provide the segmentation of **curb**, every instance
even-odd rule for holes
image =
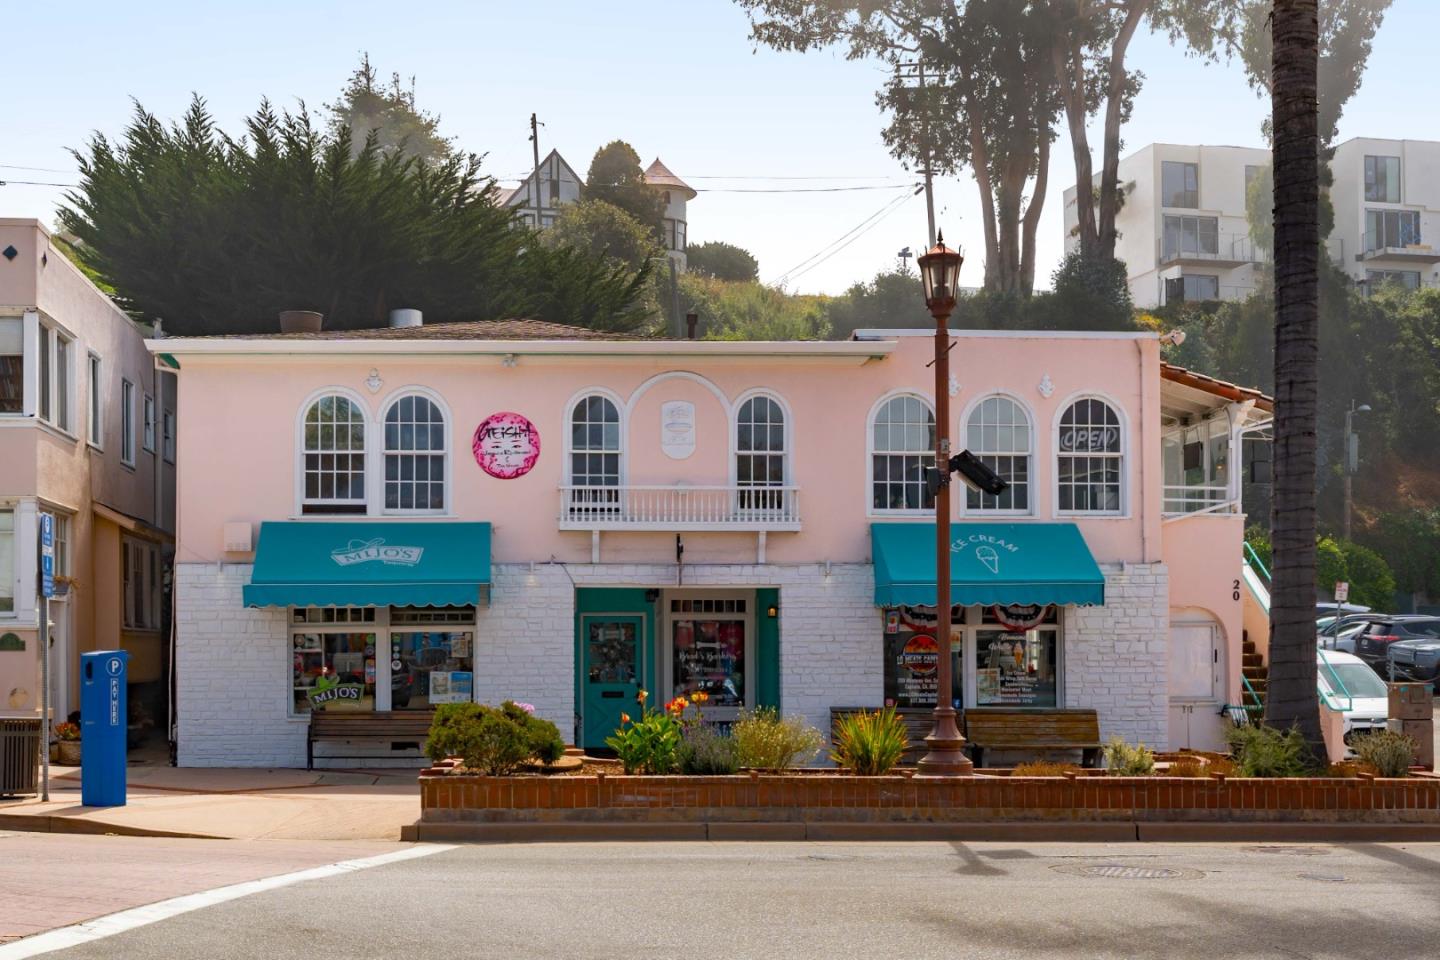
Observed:
[[[1440,824],[1197,822],[1026,823],[1022,822],[866,823],[799,821],[763,822],[621,823],[476,823],[420,821],[402,828],[403,842],[494,843],[693,841],[958,841],[1131,843],[1136,842],[1292,842],[1325,843],[1364,842],[1376,843],[1440,841]]]
[[[0,830],[78,835],[111,835],[137,837],[220,840],[229,838],[220,835],[144,828],[90,819],[49,815],[0,814]]]

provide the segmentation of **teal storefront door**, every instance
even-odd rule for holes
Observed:
[[[619,725],[622,712],[637,717],[640,711],[636,699],[641,683],[641,657],[645,635],[643,616],[590,615],[582,617],[581,646],[583,661],[581,674],[583,727],[583,746],[598,749]]]

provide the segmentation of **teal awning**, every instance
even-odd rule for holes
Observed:
[[[246,607],[281,606],[454,606],[489,603],[491,524],[470,522],[299,521],[262,523],[251,583],[243,587]]]
[[[1074,523],[989,523],[959,522],[952,524],[950,557],[953,604],[1057,604],[1100,605],[1104,603],[1104,577]],[[936,524],[891,522],[871,524],[872,553],[875,571],[875,603],[879,606],[933,606],[936,601]]]

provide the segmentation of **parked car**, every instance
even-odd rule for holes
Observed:
[[[1344,716],[1344,736],[1347,743],[1351,742],[1353,733],[1365,733],[1386,728],[1388,716],[1388,687],[1376,672],[1356,656],[1338,651],[1322,650],[1317,652],[1318,687],[1322,696],[1341,710]]]
[[[1372,612],[1372,608],[1364,605],[1346,603],[1342,604],[1328,601],[1318,601],[1316,605],[1316,619],[1351,613],[1367,613]]]
[[[1396,680],[1417,680],[1435,684],[1440,683],[1440,638],[1426,637],[1396,641],[1387,647],[1387,676],[1393,675]]]
[[[1440,639],[1440,617],[1390,615],[1371,618],[1364,628],[1354,635],[1354,653],[1373,668],[1388,673],[1389,668],[1388,651],[1391,644],[1402,641],[1417,639]]]
[[[1348,653],[1354,653],[1354,636],[1375,619],[1375,615],[1367,614],[1354,614],[1341,617],[1326,618],[1317,622],[1317,643],[1321,648],[1338,650]]]

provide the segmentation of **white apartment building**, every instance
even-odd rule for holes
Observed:
[[[1126,200],[1117,218],[1117,257],[1125,262],[1132,299],[1137,307],[1146,308],[1180,300],[1245,299],[1256,287],[1255,269],[1262,257],[1250,239],[1245,195],[1250,180],[1272,161],[1268,149],[1227,146],[1151,144],[1120,160],[1119,173]],[[1065,190],[1064,221],[1067,252],[1078,249],[1076,191],[1073,186]]]
[[[1394,139],[1354,138],[1338,145],[1332,163],[1334,181],[1331,192],[1336,223],[1328,241],[1329,254],[1339,267],[1367,290],[1381,282],[1396,282],[1408,288],[1440,285],[1440,152],[1440,142]]]

